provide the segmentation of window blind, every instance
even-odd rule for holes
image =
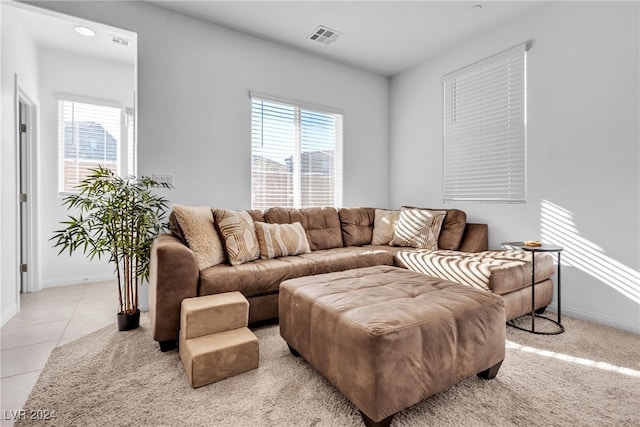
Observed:
[[[74,192],[78,183],[89,175],[89,169],[96,168],[100,165],[120,174],[121,109],[110,107],[64,100],[59,100],[59,148],[60,152],[59,179],[59,192]]]
[[[526,202],[526,45],[522,44],[443,77],[443,184],[443,201],[474,201],[516,203]]]
[[[252,166],[252,209],[264,209],[276,206],[297,208],[327,206],[340,207],[342,202],[342,114],[325,111],[305,105],[295,104],[251,94],[252,110],[251,122]]]

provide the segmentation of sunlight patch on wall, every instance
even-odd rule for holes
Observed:
[[[586,273],[619,292],[636,303],[640,304],[640,273],[606,255],[601,247],[587,240],[581,236],[573,220],[573,214],[569,211],[544,199],[541,203],[541,237],[544,242],[559,245],[565,248],[562,254],[563,265],[572,266]]]
[[[515,349],[523,352],[536,354],[540,356],[552,358],[589,367],[615,372],[629,376],[636,377],[640,377],[640,371],[629,368],[621,367],[604,362],[599,362],[588,359],[581,358],[568,355],[547,350],[543,350],[523,345],[510,341],[506,341],[506,349]]]

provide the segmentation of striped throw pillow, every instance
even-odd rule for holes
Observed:
[[[402,208],[397,222],[395,227],[393,240],[389,244],[395,246],[412,247],[433,250],[438,250],[438,237],[447,211],[434,211],[423,209],[410,209]]]
[[[224,209],[214,209],[213,213],[215,220],[215,224],[226,251],[227,257],[232,265],[236,266],[259,258],[260,254],[259,246],[254,226],[254,222],[248,212],[244,211],[235,211]]]
[[[303,227],[300,222],[295,222],[291,224],[285,224],[254,222],[260,248],[260,255],[262,259],[269,259],[306,253],[310,253],[310,247]]]

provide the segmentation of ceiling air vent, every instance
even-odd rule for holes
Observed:
[[[334,43],[343,33],[338,32],[329,28],[323,26],[319,26],[308,38],[326,45],[330,45]]]
[[[128,46],[129,44],[129,40],[116,36],[112,36],[112,40],[114,44],[122,46]]]

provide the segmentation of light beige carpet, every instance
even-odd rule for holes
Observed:
[[[151,340],[148,319],[143,315],[141,328],[128,332],[117,332],[115,324],[54,350],[26,404],[25,410],[56,410],[57,419],[46,423],[21,421],[16,425],[111,426],[359,426],[363,425],[358,410],[338,391],[302,359],[293,357],[280,337],[277,324],[255,329],[260,345],[260,367],[256,370],[198,389],[192,389],[176,352],[160,353],[156,342]],[[536,336],[507,327],[507,356],[496,379],[487,381],[472,377],[395,415],[393,426],[640,426],[640,336],[587,322],[563,318],[567,332],[558,336]]]

